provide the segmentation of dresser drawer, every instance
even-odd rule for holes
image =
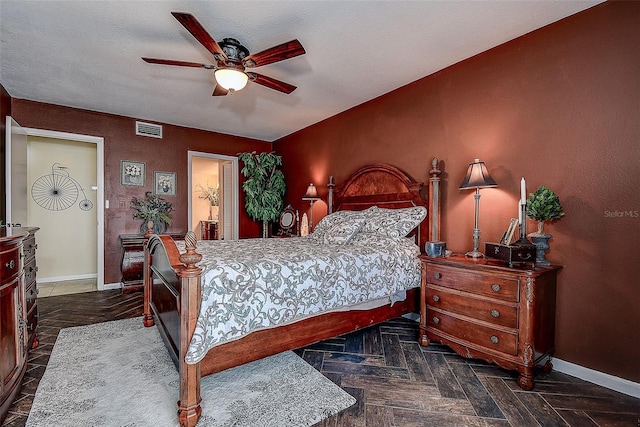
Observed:
[[[31,284],[26,287],[25,292],[26,306],[26,310],[28,313],[35,304],[37,299],[37,289],[36,284],[37,283],[33,282]]]
[[[25,279],[24,277],[25,283],[26,287],[27,286],[36,280],[37,267],[35,258],[30,259],[25,265],[24,269]]]
[[[512,355],[517,355],[517,346],[518,336],[516,332],[508,332],[481,325],[470,321],[466,321],[441,311],[430,309],[428,312],[427,324],[428,328],[438,330],[462,340],[475,344],[494,351]]]
[[[22,266],[20,258],[20,246],[14,246],[14,247],[4,251],[0,252],[0,266],[2,281],[3,283],[11,281],[20,274]]]
[[[427,284],[426,297],[427,310],[433,307],[450,312],[466,316],[496,325],[516,329],[518,328],[518,307],[493,299],[481,298],[473,297],[472,294],[454,291]]]
[[[478,272],[457,268],[440,265],[428,264],[426,270],[427,272],[426,283],[438,285],[458,290],[508,301],[519,302],[519,282],[517,277],[503,277],[495,275],[488,275]]]
[[[23,241],[23,251],[25,259],[26,260],[34,259],[35,258],[37,246],[35,242],[35,236],[31,236]]]

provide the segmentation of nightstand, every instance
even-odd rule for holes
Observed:
[[[122,249],[121,267],[122,279],[121,278],[122,293],[125,294],[143,290],[143,276],[144,246],[147,240],[143,235],[137,234],[123,234],[119,236]],[[175,240],[184,240],[184,234],[171,233],[170,236]]]
[[[422,268],[421,299],[420,343],[425,347],[433,340],[447,345],[463,357],[478,358],[510,370],[517,370],[519,374],[518,383],[523,390],[530,390],[534,387],[533,372],[535,366],[542,365],[545,372],[552,369],[551,360],[554,350],[554,340],[557,274],[561,266],[538,267],[532,270],[512,268],[488,263],[486,259],[474,259],[457,256],[442,258],[432,258],[422,255],[420,259]]]
[[[201,232],[202,240],[219,240],[219,222],[216,220],[201,220],[200,223],[200,228]]]

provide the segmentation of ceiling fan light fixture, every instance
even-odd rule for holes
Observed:
[[[242,89],[246,86],[248,80],[248,76],[244,73],[235,69],[229,68],[222,68],[224,69],[219,69],[214,72],[215,78],[218,84],[222,87],[227,90],[238,91]]]

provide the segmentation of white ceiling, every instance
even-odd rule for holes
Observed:
[[[42,1],[0,0],[0,81],[12,97],[33,100],[272,141],[426,76],[464,59],[601,2],[601,0],[573,1],[146,1]],[[140,60],[142,56],[213,64],[213,58],[170,13],[171,10],[192,13],[214,39],[237,37],[253,54],[297,37],[307,51],[305,55],[257,68],[256,72],[296,85],[299,89],[287,95],[250,82],[246,88],[231,96],[213,98],[214,76],[210,70],[149,64]]]

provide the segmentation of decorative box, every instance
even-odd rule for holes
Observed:
[[[513,267],[516,264],[531,264],[531,268],[535,267],[536,253],[536,246],[530,243],[519,243],[517,242],[511,245],[504,245],[496,243],[485,243],[485,254],[488,258],[497,259],[505,262],[509,267]]]

